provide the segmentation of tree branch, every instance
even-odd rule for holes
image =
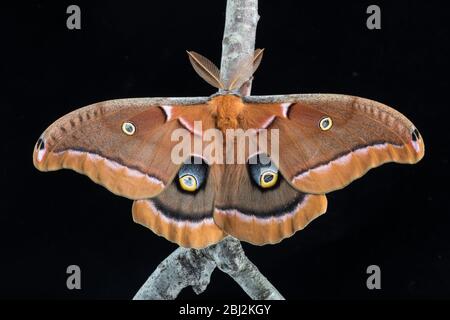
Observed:
[[[258,8],[258,0],[227,0],[224,34],[222,43],[221,74],[221,79],[222,83],[230,83],[240,67],[247,61],[252,60],[255,49],[256,34],[257,24],[259,19]],[[242,96],[250,95],[251,89],[251,78],[241,88]]]
[[[184,287],[192,286],[195,293],[199,294],[203,292],[209,283],[211,275],[216,266],[215,262],[208,257],[202,250],[188,249],[180,247],[164,260],[151,275],[133,298],[135,300],[171,300],[175,299]]]
[[[175,299],[183,288],[192,286],[195,293],[200,294],[206,289],[210,281],[210,277],[216,266],[222,271],[231,276],[252,299],[265,300],[283,300],[284,298],[272,284],[260,273],[258,269],[246,256],[239,240],[229,236],[221,242],[201,250],[180,248],[175,251],[161,263],[136,294],[134,300],[167,299]],[[257,23],[259,19],[258,10],[258,0],[227,0],[226,19],[222,48],[221,73],[221,80],[225,83],[229,82],[235,74],[237,68],[244,62],[253,57],[255,44]],[[248,79],[241,87],[241,94],[245,96],[250,95],[252,79]]]
[[[239,240],[230,236],[219,243],[204,249],[209,256],[213,258],[218,268],[232,277],[251,298],[255,300],[284,300],[283,296],[278,291],[260,272],[256,266],[247,258]]]
[[[284,299],[275,287],[261,274],[257,268],[246,256],[241,245],[239,240],[229,236],[219,243],[201,250],[181,248],[176,250],[161,263],[136,294],[133,300],[156,300],[175,299],[181,291],[181,290],[191,285],[195,293],[200,294],[206,289],[210,281],[210,277],[216,266],[222,271],[226,273],[232,277],[252,299],[261,300],[280,300]]]

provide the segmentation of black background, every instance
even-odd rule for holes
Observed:
[[[183,96],[211,95],[215,91],[196,75],[189,64],[185,50],[195,50],[219,63],[226,1],[194,1],[58,2],[29,1],[13,6],[1,5],[1,50],[2,188],[0,223],[0,298],[99,298],[130,299],[156,267],[176,246],[131,221],[131,200],[120,198],[72,171],[42,173],[33,168],[32,153],[35,142],[43,130],[57,118],[81,106],[108,99],[132,97]],[[366,28],[368,2],[278,1],[260,0],[257,46],[266,48],[265,56],[255,78],[253,94],[313,93],[322,92],[349,94],[370,98],[391,105],[411,119],[423,134],[426,146],[426,157],[416,166],[389,164],[372,171],[343,190],[330,194],[328,213],[314,221],[304,230],[274,246],[257,247],[243,244],[248,256],[287,299],[344,298],[450,298],[450,272],[448,183],[449,135],[449,14],[444,1],[403,1],[377,2],[382,11],[382,30],[371,31]],[[225,274],[215,271],[208,289],[199,298],[246,298],[245,293]],[[82,30],[72,32],[66,28],[66,7],[78,3],[82,12]],[[69,291],[66,287],[66,267],[73,263],[82,268],[82,290]],[[369,291],[366,287],[366,267],[373,264],[380,265],[382,273],[382,290]],[[180,294],[182,298],[197,298],[188,288]]]

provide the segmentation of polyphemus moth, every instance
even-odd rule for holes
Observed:
[[[424,141],[415,126],[402,114],[383,104],[359,97],[331,94],[307,94],[272,96],[240,96],[239,90],[251,77],[261,60],[263,50],[257,50],[252,60],[236,69],[236,77],[229,81],[221,81],[219,69],[206,58],[194,52],[188,52],[193,67],[202,78],[220,91],[210,97],[188,98],[142,98],[115,100],[96,103],[69,113],[55,122],[41,135],[36,144],[33,156],[34,166],[41,171],[51,171],[66,168],[79,172],[116,194],[134,200],[132,211],[134,221],[147,227],[157,234],[183,247],[202,248],[218,242],[227,235],[258,245],[277,243],[303,228],[312,220],[325,212],[327,208],[326,194],[344,187],[373,168],[389,162],[414,164],[424,156]],[[198,152],[185,155],[185,162],[172,162],[173,150],[179,141],[174,141],[172,133],[181,128],[190,135],[192,145],[201,140],[207,129],[215,129],[223,133],[230,129],[251,130],[257,136],[264,130],[277,132],[279,141],[278,157],[276,162],[268,147],[260,145],[256,154],[245,150],[245,163],[224,163],[212,161],[201,154],[205,146]],[[239,148],[227,146],[215,155],[228,156]],[[197,121],[201,124],[200,130],[194,128]]]

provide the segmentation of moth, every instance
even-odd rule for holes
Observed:
[[[353,96],[330,94],[304,94],[261,96],[246,96],[240,93],[257,68],[262,58],[262,50],[257,49],[251,60],[236,69],[236,77],[226,81],[220,78],[220,70],[208,59],[194,52],[187,52],[196,73],[220,91],[209,97],[179,98],[143,98],[112,100],[93,104],[67,114],[48,127],[37,141],[33,155],[35,168],[44,171],[71,169],[88,177],[117,195],[134,200],[132,210],[134,221],[150,229],[155,233],[183,247],[202,248],[218,242],[228,234],[256,245],[275,244],[304,228],[312,220],[327,211],[327,193],[343,188],[369,170],[388,162],[414,164],[424,156],[424,141],[413,123],[396,110],[377,102]],[[278,132],[278,156],[276,162],[268,147],[258,145],[257,152],[244,151],[245,163],[220,163],[204,157],[201,151],[185,155],[185,161],[178,163],[171,160],[176,143],[171,135],[180,128],[189,134],[194,145],[209,128],[224,133],[231,129],[251,130],[256,136],[265,130]],[[227,146],[218,152],[227,157],[240,148]],[[195,123],[201,123],[201,130],[195,130]]]

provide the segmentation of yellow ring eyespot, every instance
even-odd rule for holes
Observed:
[[[268,188],[273,187],[276,183],[278,179],[278,173],[271,171],[267,171],[262,174],[260,178],[260,186],[263,188]]]
[[[133,123],[129,122],[124,122],[122,125],[122,131],[127,135],[131,136],[135,133],[136,129],[135,125]]]
[[[179,178],[179,183],[181,188],[186,191],[191,192],[195,191],[198,187],[197,179],[192,175],[188,174],[185,175]]]
[[[333,122],[331,118],[329,117],[325,117],[321,119],[319,123],[319,126],[321,130],[325,131],[329,130],[333,126]]]

